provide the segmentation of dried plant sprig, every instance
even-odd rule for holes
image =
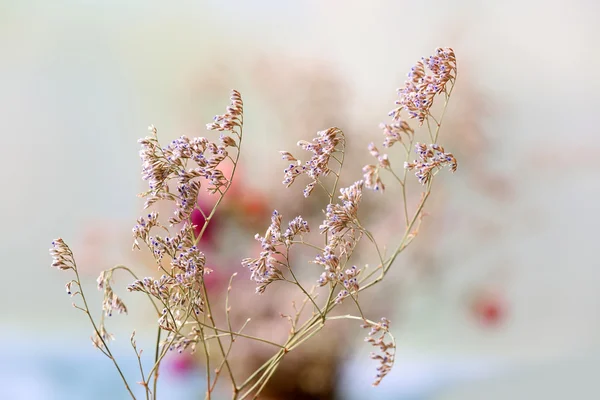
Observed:
[[[68,294],[72,297],[79,296],[83,304],[79,306],[73,302],[73,307],[85,313],[93,327],[93,331],[91,339],[94,346],[99,349],[102,353],[112,361],[120,376],[130,396],[134,399],[136,399],[117,361],[114,357],[107,343],[115,337],[106,331],[104,324],[97,325],[91,314],[84,292],[81,282],[78,269],[72,251],[62,238],[58,238],[52,241],[52,248],[49,250],[53,260],[52,266],[61,270],[72,270],[76,278],[68,282],[66,286]],[[73,285],[77,288],[76,292],[72,292]]]
[[[368,320],[360,327],[365,328],[371,328],[365,340],[380,351],[371,353],[371,358],[378,361],[379,363],[375,380],[372,386],[377,386],[381,381],[391,370],[394,364],[395,358],[396,343],[389,331],[390,325],[390,321],[386,318],[382,318],[378,324]],[[387,335],[390,339],[388,342],[385,339]]]
[[[437,144],[431,144],[428,146],[418,142],[415,147],[415,151],[418,155],[419,159],[412,162],[405,162],[404,167],[408,170],[415,170],[415,175],[421,184],[427,184],[436,171],[447,165],[452,172],[455,172],[457,168],[457,161],[453,154],[445,152],[444,148]]]
[[[326,176],[333,172],[329,166],[330,159],[338,152],[343,152],[345,141],[343,134],[339,128],[333,127],[325,130],[317,132],[317,136],[310,142],[302,140],[296,144],[302,149],[313,153],[311,159],[303,163],[287,151],[281,151],[282,159],[293,162],[284,171],[285,174],[283,184],[287,187],[291,186],[299,175],[305,174],[311,178],[312,180],[303,191],[304,197],[308,197],[314,189],[315,185],[319,183],[321,178]]]
[[[368,147],[369,152],[372,156],[377,158],[378,164],[376,165],[372,164],[364,166],[363,168],[365,187],[377,191],[384,192],[385,186],[379,176],[379,169],[391,169],[391,167],[388,156],[387,154],[381,154],[377,148],[374,143],[370,143]]]
[[[409,141],[414,136],[414,131],[408,124],[405,120],[400,119],[400,115],[394,114],[394,118],[392,122],[388,124],[382,123],[379,126],[383,131],[385,138],[383,145],[385,147],[391,147],[397,142],[403,143],[406,140],[402,138],[405,136]]]
[[[262,251],[258,258],[245,258],[242,262],[242,266],[251,270],[251,277],[257,284],[256,292],[260,294],[264,292],[267,286],[273,282],[280,280],[284,280],[284,276],[281,267],[291,268],[288,264],[282,261],[283,258],[282,247],[289,250],[293,243],[293,239],[299,234],[311,232],[308,224],[300,215],[289,222],[288,227],[285,232],[281,233],[281,227],[282,215],[275,209],[271,218],[271,223],[266,232],[264,237],[256,234],[255,239],[261,243]]]
[[[406,110],[410,118],[416,118],[422,125],[428,115],[435,96],[445,91],[446,84],[456,76],[456,60],[454,52],[451,48],[437,48],[434,55],[427,58],[423,58],[414,65],[408,75],[408,79],[403,88],[398,89],[399,97],[396,103],[398,107],[390,112],[390,116],[399,121],[399,115],[401,110]]]
[[[207,129],[212,130],[223,131],[236,132],[236,128],[241,128],[243,124],[243,102],[240,93],[236,90],[232,90],[230,98],[230,104],[227,108],[225,114],[215,116],[213,122],[206,125]],[[229,142],[231,146],[235,146],[235,143],[228,139],[224,139],[224,136],[221,136],[222,142]]]

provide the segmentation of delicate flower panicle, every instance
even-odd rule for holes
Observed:
[[[339,292],[334,300],[335,304],[339,304],[352,293],[358,293],[359,287],[357,276],[360,274],[361,270],[354,266],[342,272],[340,268],[332,269],[329,264],[325,264],[326,271],[322,273],[318,281],[319,286],[323,286],[329,282],[340,283],[344,288]]]
[[[153,126],[149,126],[152,135],[138,141],[143,146],[140,155],[142,162],[142,177],[149,182],[149,191],[140,195],[146,198],[145,209],[158,200],[167,200],[175,202],[176,208],[173,216],[169,221],[171,225],[187,220],[196,206],[198,193],[202,185],[200,181],[204,180],[208,183],[207,191],[213,194],[221,191],[230,183],[219,167],[221,163],[229,157],[226,147],[238,147],[238,142],[232,137],[222,133],[218,145],[203,137],[191,138],[184,136],[174,140],[166,147],[161,147],[157,138],[157,129]],[[237,138],[241,139],[240,133],[234,130],[241,127],[243,118],[243,105],[240,93],[234,90],[231,95],[231,102],[223,115],[216,116],[214,122],[206,125],[209,130],[228,131],[236,134]],[[169,181],[175,181],[177,184],[175,193],[169,190]]]
[[[204,337],[203,332],[197,327],[193,327],[190,332],[186,336],[180,333],[174,332],[168,337],[166,343],[170,343],[172,339],[173,341],[169,349],[171,351],[176,351],[181,354],[181,353],[189,348],[192,354],[196,351],[196,347],[198,343],[202,341]]]
[[[276,247],[284,246],[289,248],[292,244],[292,240],[297,236],[305,232],[310,232],[308,224],[303,218],[299,216],[295,218],[290,222],[286,230],[282,235],[281,228],[281,224],[282,218],[278,211],[274,210],[271,219],[271,223],[266,232],[264,237],[256,234],[255,239],[261,243],[262,251],[258,258],[245,258],[242,262],[242,266],[251,270],[251,277],[257,284],[256,292],[262,294],[270,283],[283,279],[283,274],[278,266],[279,262],[276,257],[281,254]]]
[[[101,349],[105,349],[105,347],[104,343],[106,343],[112,340],[114,340],[114,335],[107,332],[103,323],[99,327],[99,331],[100,335],[98,335],[98,332],[94,331],[91,338],[94,347]]]
[[[144,292],[162,300],[167,300],[169,296],[169,286],[175,284],[175,278],[166,275],[162,275],[159,279],[155,279],[151,277],[146,277],[140,280],[137,280],[127,286],[127,290],[131,292],[136,291]]]
[[[362,170],[364,174],[365,187],[377,191],[384,192],[385,186],[381,180],[379,176],[379,169],[390,169],[390,163],[387,154],[380,154],[377,148],[373,143],[369,143],[368,149],[372,156],[376,157],[378,160],[378,165],[374,165],[372,164],[364,166]]]
[[[173,225],[188,219],[196,205],[198,193],[201,186],[201,179],[205,179],[209,184],[207,191],[213,194],[229,183],[218,167],[222,161],[226,159],[228,155],[226,148],[210,142],[205,138],[189,138],[184,136],[172,141],[166,148],[161,148],[156,137],[156,128],[149,127],[153,135],[140,140],[142,147],[140,154],[143,162],[142,177],[149,182],[149,191],[140,195],[146,198],[145,208],[149,207],[158,200],[167,200],[175,202],[176,207],[173,217],[168,221]],[[177,181],[176,192],[170,192],[169,185],[170,180]]]
[[[103,290],[104,292],[102,308],[106,316],[112,316],[113,310],[120,314],[123,313],[127,313],[127,309],[121,298],[114,293],[112,289],[110,281],[112,277],[112,272],[108,271],[102,271],[97,279],[98,290]]]
[[[204,275],[204,267],[206,262],[206,258],[203,252],[202,252],[195,246],[191,246],[191,247],[179,253],[177,257],[174,257],[171,263],[172,266],[175,271],[183,273],[183,275],[177,274],[176,279],[180,285],[189,287],[195,283],[199,283]]]
[[[142,239],[145,243],[149,237],[150,230],[155,226],[161,226],[158,220],[158,212],[152,212],[147,215],[147,219],[143,217],[139,217],[136,225],[132,229],[134,240],[133,249],[140,249],[138,239]]]
[[[174,277],[166,275],[162,275],[159,279],[148,277],[133,282],[126,288],[130,292],[135,292],[137,291],[145,293],[156,298],[168,308],[171,312],[170,314],[164,313],[159,319],[159,324],[169,330],[173,328],[172,321],[173,316],[177,320],[185,317],[188,308],[197,315],[203,312],[204,302],[201,291],[201,279],[203,279],[203,266],[191,265],[181,272],[174,274]]]
[[[120,314],[123,313],[127,314],[127,309],[121,298],[115,294],[110,286],[105,290],[104,300],[103,301],[102,308],[106,316],[112,316],[112,313],[115,311]]]
[[[358,206],[362,197],[362,189],[365,182],[361,180],[348,187],[340,189],[341,196],[338,198],[342,200],[341,204],[329,204],[326,209],[326,218],[320,226],[320,232],[323,233],[327,232],[335,235],[347,228],[357,219]]]
[[[283,238],[285,239],[286,245],[290,245],[293,238],[302,233],[309,233],[310,229],[307,221],[306,221],[300,216],[298,216],[288,223],[288,227],[284,233]]]
[[[226,114],[215,116],[213,122],[206,125],[207,129],[221,131],[234,131],[236,127],[241,127],[243,118],[243,102],[240,93],[236,90],[232,90],[230,98],[231,102],[229,106],[226,109]],[[230,145],[235,145],[235,141],[234,143]]]
[[[421,184],[425,184],[429,182],[434,173],[445,166],[449,166],[451,171],[455,172],[457,168],[457,161],[452,153],[446,153],[443,147],[437,144],[431,144],[428,146],[418,142],[415,146],[415,151],[419,156],[419,160],[410,163],[406,161],[404,167],[409,170],[416,170],[415,175]]]
[[[327,244],[322,254],[318,254],[312,262],[319,265],[323,266],[324,270],[317,282],[320,287],[330,283],[339,283],[345,288],[338,293],[335,302],[339,303],[351,293],[358,292],[359,288],[357,277],[360,272],[355,266],[344,271],[343,267],[346,263],[341,261],[343,256],[347,262],[354,248],[362,236],[362,231],[358,225],[358,208],[362,195],[363,181],[358,181],[349,187],[340,189],[340,204],[328,204],[326,211],[326,217],[320,227],[320,234],[326,233],[329,235]]]
[[[396,121],[400,120],[400,111],[405,109],[408,113],[410,118],[417,118],[421,125],[429,114],[435,96],[445,91],[446,84],[456,76],[456,61],[454,51],[450,48],[438,48],[434,54],[428,58],[423,58],[412,68],[404,87],[398,90],[399,94],[399,98],[396,102],[398,107],[389,113]]]
[[[336,147],[340,144],[344,146],[344,139],[342,131],[335,127],[325,130],[317,132],[317,137],[313,138],[312,142],[302,140],[297,143],[298,146],[305,150],[313,153],[312,158],[303,164],[290,153],[286,151],[281,151],[282,159],[294,162],[288,166],[284,171],[284,179],[283,184],[287,187],[291,186],[299,175],[305,174],[311,178],[312,180],[303,191],[304,197],[308,197],[312,192],[320,177],[328,175],[331,171],[329,167],[329,161],[333,154],[343,150]]]
[[[52,243],[52,247],[49,251],[52,258],[52,262],[51,266],[62,270],[75,269],[75,262],[73,256],[73,254],[67,244],[63,240],[62,238],[56,238]]]
[[[377,374],[372,386],[377,386],[381,381],[391,370],[393,366],[395,358],[395,354],[396,344],[389,332],[390,322],[387,318],[381,318],[381,323],[374,323],[367,321],[360,327],[365,328],[370,328],[368,335],[365,339],[366,342],[370,343],[379,350],[380,354],[373,352],[370,355],[373,360],[378,360],[380,364],[377,368]],[[387,342],[383,339],[385,339],[386,333],[392,340]]]
[[[220,135],[219,144],[214,143],[203,137],[191,138],[182,136],[163,148],[158,144],[156,128],[150,127],[152,135],[140,141],[143,149],[140,153],[143,163],[143,178],[149,181],[150,191],[142,194],[147,199],[144,207],[148,207],[158,200],[169,200],[175,204],[174,214],[169,220],[171,226],[184,222],[176,235],[162,237],[151,233],[152,228],[158,227],[169,230],[158,222],[158,213],[154,212],[138,219],[137,224],[133,229],[134,247],[139,249],[138,239],[142,240],[152,252],[158,266],[164,270],[163,260],[165,255],[169,257],[171,270],[157,279],[149,277],[135,281],[128,286],[128,290],[143,292],[160,300],[167,307],[158,322],[162,328],[174,332],[191,310],[196,314],[203,312],[202,284],[204,277],[209,271],[205,266],[205,256],[195,245],[194,226],[191,222],[191,214],[197,208],[198,196],[203,180],[207,183],[207,192],[212,193],[221,193],[230,183],[219,168],[220,164],[229,157],[227,147],[239,147],[242,133],[235,130],[242,127],[243,113],[243,105],[240,93],[234,90],[231,95],[231,102],[223,115],[216,116],[213,123],[207,125],[208,129],[235,133],[238,141],[234,138],[225,134]],[[105,295],[105,309],[110,311],[114,309],[122,311],[121,305],[112,295],[112,291]],[[176,184],[175,191],[170,191],[169,184],[172,180]]]
[[[145,240],[149,248],[152,252],[156,262],[160,268],[162,266],[161,262],[165,254],[175,260],[178,251],[193,246],[192,234],[194,227],[186,221],[183,226],[178,233],[178,234],[172,237],[168,236],[162,237],[158,235],[154,236],[150,236]]]
[[[394,117],[394,120],[389,124],[381,123],[379,126],[383,131],[385,138],[383,145],[385,147],[392,147],[394,143],[399,142],[403,142],[402,136],[405,135],[411,138],[414,134],[414,130],[409,126],[407,122],[401,119],[400,119],[399,115]]]

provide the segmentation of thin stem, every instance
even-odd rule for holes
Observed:
[[[208,345],[205,338],[204,333],[204,328],[201,326],[199,326],[200,334],[201,332],[202,339],[201,339],[205,354],[206,366],[206,375],[207,389],[206,396],[209,400],[211,396],[211,388],[210,381],[211,383],[210,364],[210,357]]]
[[[307,242],[305,242],[302,240],[300,241],[292,241],[289,243],[296,244],[301,244],[312,248],[321,252],[322,252],[325,250],[322,248]]]
[[[216,336],[218,335],[215,321],[212,315],[212,312],[210,307],[210,303],[204,280],[202,278],[201,282],[201,286],[204,293],[204,298],[208,315],[207,315],[212,325],[208,328],[214,330]],[[228,360],[227,360],[225,351],[220,337],[217,336],[216,338],[218,346],[222,356],[225,361],[225,365],[228,372],[234,388],[235,388],[235,382],[234,378],[233,373]],[[206,382],[210,390],[210,379]],[[219,372],[215,377],[215,385],[218,378]]]
[[[457,73],[457,71],[453,80],[450,89],[445,97],[445,101],[442,112],[440,118],[438,123],[437,121],[437,126],[434,137],[434,143],[437,143],[438,137],[442,122],[444,118],[452,91],[455,85]]]
[[[71,252],[71,257],[73,258],[73,262],[74,266],[73,269],[76,275],[76,279],[79,289],[81,297],[83,301],[85,310],[83,310],[88,317],[98,337],[101,341],[104,347],[105,353],[111,359],[124,383],[127,390],[132,398],[134,399],[136,398],[128,384],[126,379],[116,360],[112,354],[110,350],[96,325],[94,320],[91,315],[89,309],[86,299],[84,295],[82,286],[77,267]]]
[[[176,330],[172,332],[172,340],[167,344],[166,342],[159,357],[156,361],[148,375],[149,378],[154,372],[158,373],[158,368],[162,360],[166,355],[169,349],[172,345],[181,331],[185,323],[183,323],[177,328],[176,320],[173,316],[170,310],[165,306],[172,317]],[[185,313],[185,317],[182,321],[186,321],[189,317],[192,311],[191,301]]]
[[[146,381],[141,360],[141,351],[139,352],[138,353],[134,337],[135,335],[135,331],[134,331],[131,337],[130,341],[136,355],[138,362],[140,373],[145,390],[146,400],[150,400],[149,394],[149,388],[147,384],[146,385]]]
[[[262,383],[264,379],[271,376],[275,369],[278,365],[280,361],[283,357],[285,353],[284,351],[280,351],[276,356],[274,360],[268,364],[264,372],[255,383],[255,384],[248,389],[245,393],[241,395],[240,399],[243,399],[250,395],[255,388]],[[260,389],[264,388],[263,384]],[[254,399],[259,394],[257,393]]]
[[[435,142],[430,125],[429,120],[429,118],[426,119],[426,120],[428,131],[430,138],[431,142],[434,143],[436,143]],[[430,116],[430,114],[427,115]]]
[[[225,189],[221,194],[209,214],[205,219],[204,225],[196,238],[195,238],[194,242],[196,245],[203,235],[207,227],[214,215],[218,207],[225,195],[229,190],[232,184],[235,174],[241,152],[241,146],[242,142],[243,130],[242,126],[243,124],[243,120],[239,126],[240,132],[238,136],[239,138],[239,142],[237,148],[238,149],[233,166],[231,174]],[[238,133],[234,131],[234,133]]]
[[[123,265],[118,265],[106,271],[108,272],[112,275],[113,272],[117,270],[123,270],[129,273],[135,280],[139,280],[139,279],[133,271],[129,268]],[[143,293],[145,293],[152,304],[155,310],[160,317],[161,314],[152,297],[149,293],[145,292]]]
[[[299,282],[294,273],[289,263],[289,246],[286,251],[286,255],[285,256],[287,264],[288,269],[291,275],[294,280],[294,283],[298,286],[308,299],[312,302],[314,306],[317,311],[321,316],[324,320],[325,316],[321,313],[319,306],[318,306],[313,298],[304,288]]]
[[[232,339],[228,348],[226,354],[225,358],[221,361],[221,363],[218,368],[219,372],[223,366],[225,362],[228,358],[231,350],[233,346],[233,341],[234,343],[235,339]],[[238,393],[239,393],[239,388],[235,384],[235,382],[233,386],[234,398],[236,398]],[[240,333],[246,326],[250,321],[249,317],[238,331]],[[217,381],[215,377],[215,380],[213,384],[213,391],[214,389]]]
[[[156,364],[158,361],[160,345],[161,334],[161,330],[162,330],[160,326],[158,326],[156,342],[155,343],[155,355],[154,360]],[[159,369],[157,368],[154,375],[153,386],[153,393],[154,399],[157,399],[157,384],[159,373]]]
[[[235,336],[243,337],[249,339],[262,342],[280,348],[284,348],[284,346],[268,340],[253,336],[239,333],[211,326],[207,324],[196,321],[190,321],[185,324],[198,324],[216,331],[231,334]]]

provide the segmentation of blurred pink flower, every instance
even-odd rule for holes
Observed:
[[[169,374],[178,377],[184,377],[192,372],[196,367],[197,362],[193,355],[188,352],[184,352],[182,353],[173,353],[171,357],[165,358],[164,364]]]

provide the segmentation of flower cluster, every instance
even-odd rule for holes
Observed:
[[[243,102],[240,93],[236,90],[232,90],[230,97],[230,104],[226,109],[226,114],[215,116],[213,122],[206,125],[207,129],[221,131],[230,131],[234,132],[236,128],[240,128],[243,123]],[[235,142],[229,137],[222,135],[221,138],[221,142],[225,145],[235,146]]]
[[[415,151],[420,158],[411,163],[406,161],[404,167],[409,170],[416,170],[415,174],[421,184],[425,184],[429,182],[435,171],[440,169],[445,166],[449,166],[451,171],[455,172],[457,168],[457,162],[452,153],[446,153],[443,147],[437,144],[431,144],[428,146],[419,142],[415,146]]]
[[[103,290],[104,292],[102,308],[106,316],[112,316],[112,313],[115,311],[120,314],[123,313],[127,313],[127,309],[121,298],[115,294],[112,288],[110,281],[111,281],[112,273],[107,271],[102,271],[97,280],[98,290]]]
[[[184,305],[186,291],[190,289],[200,291],[203,276],[209,272],[205,267],[206,259],[204,254],[194,245],[180,251],[178,254],[173,256],[171,263],[171,270],[168,275],[162,275],[160,279],[155,279],[147,277],[142,280],[137,280],[128,286],[128,291],[141,291],[155,297],[165,304],[172,302],[172,296],[178,292],[181,296],[175,301],[179,305]],[[179,301],[180,298],[183,302]]]
[[[368,335],[365,339],[366,342],[370,343],[379,350],[380,354],[373,352],[371,354],[371,358],[378,361],[380,364],[377,368],[377,374],[372,386],[377,386],[385,376],[389,373],[392,368],[394,363],[396,346],[392,336],[389,332],[390,321],[385,318],[381,318],[381,322],[377,323],[366,321],[365,324],[361,325],[362,328],[370,328]],[[386,343],[385,339],[386,334],[392,339]]]
[[[310,232],[309,225],[303,218],[299,216],[290,221],[285,232],[281,233],[281,214],[275,209],[271,218],[271,223],[266,232],[264,237],[256,234],[255,239],[261,243],[262,250],[258,258],[245,258],[242,262],[242,266],[251,270],[251,279],[257,283],[256,293],[263,293],[268,285],[275,281],[283,279],[283,275],[281,270],[277,265],[287,265],[277,259],[283,255],[277,248],[283,246],[289,248],[292,244],[293,239],[300,234]]]
[[[342,131],[335,127],[325,130],[317,132],[317,137],[313,138],[312,142],[301,140],[296,144],[303,149],[313,153],[312,158],[303,164],[290,153],[286,151],[281,151],[282,159],[293,162],[289,167],[284,170],[284,179],[283,183],[287,187],[291,186],[299,175],[305,174],[311,178],[312,180],[303,191],[304,197],[308,197],[311,193],[318,182],[321,176],[326,176],[332,171],[329,167],[329,162],[334,153],[344,150],[338,148],[338,145],[344,145],[344,139]]]
[[[390,169],[390,163],[387,154],[381,154],[377,148],[374,143],[370,143],[368,147],[370,154],[378,159],[378,165],[371,164],[363,167],[365,186],[367,188],[382,192],[385,190],[385,186],[381,180],[379,176],[379,168]]]
[[[177,224],[187,219],[196,206],[197,199],[201,184],[201,179],[205,179],[208,183],[207,192],[216,193],[228,184],[228,180],[217,166],[228,157],[228,152],[224,146],[211,143],[205,138],[190,138],[183,136],[173,141],[165,148],[160,147],[156,134],[156,128],[150,127],[153,135],[140,140],[142,147],[140,153],[143,163],[143,179],[148,180],[150,191],[140,195],[146,198],[145,209],[160,199],[174,201],[176,206],[173,217],[168,221],[172,224]],[[176,192],[171,192],[168,185],[171,180],[176,181]]]
[[[402,136],[405,135],[411,138],[414,134],[414,130],[410,127],[406,121],[400,119],[399,115],[394,114],[393,117],[394,118],[392,122],[388,124],[382,123],[379,126],[383,131],[385,138],[383,144],[384,147],[392,147],[394,143],[399,142],[403,142]]]
[[[148,247],[152,252],[155,260],[159,267],[162,266],[162,261],[165,254],[169,256],[173,261],[177,256],[177,252],[189,247],[193,246],[192,233],[194,229],[193,225],[186,221],[178,233],[172,237],[170,236],[161,237],[160,235],[150,236],[149,233],[144,230],[138,231],[145,234],[144,240]],[[139,225],[139,224],[134,228],[134,232]]]
[[[150,191],[140,195],[147,198],[145,208],[160,200],[168,200],[175,204],[174,214],[169,220],[171,226],[182,223],[177,234],[164,236],[151,233],[153,228],[158,227],[169,233],[169,229],[160,223],[158,213],[154,212],[149,213],[146,218],[140,216],[133,230],[134,248],[139,248],[139,240],[143,241],[152,252],[156,263],[165,273],[158,279],[148,277],[135,281],[128,286],[128,291],[139,291],[157,299],[165,308],[158,321],[159,326],[171,332],[172,338],[177,337],[179,328],[190,315],[198,315],[203,312],[204,304],[203,277],[211,271],[205,267],[206,257],[195,245],[198,239],[195,235],[195,227],[191,220],[191,214],[197,209],[198,193],[204,181],[208,184],[207,192],[223,194],[231,184],[218,167],[229,157],[227,147],[239,147],[243,117],[243,105],[240,93],[234,90],[225,114],[216,116],[213,122],[207,125],[209,130],[228,131],[235,134],[235,138],[226,134],[221,134],[218,145],[202,137],[190,138],[183,136],[174,140],[167,147],[161,147],[158,141],[155,127],[150,128],[152,135],[141,140],[142,149],[140,153],[143,163],[143,178],[149,181]],[[105,296],[106,309],[110,309],[112,302],[107,301],[112,296]],[[176,190],[171,191],[169,185],[172,180],[176,185]],[[170,260],[170,265],[162,262],[166,255]]]
[[[220,192],[230,183],[219,167],[221,163],[229,157],[227,147],[238,147],[238,143],[233,137],[222,134],[218,145],[203,137],[190,138],[183,136],[174,140],[167,147],[161,147],[158,141],[156,127],[150,126],[151,136],[138,140],[142,147],[140,154],[142,161],[142,178],[148,181],[150,191],[140,195],[146,198],[145,209],[160,199],[174,201],[176,206],[173,217],[169,221],[172,225],[187,220],[196,206],[198,194],[204,180],[208,183],[207,190],[210,194]],[[230,131],[236,134],[239,141],[241,135],[234,129],[241,126],[243,115],[243,104],[239,92],[233,91],[231,97],[231,102],[223,115],[216,116],[214,122],[207,125],[208,129],[222,131]],[[176,181],[176,192],[170,191],[169,181]]]
[[[143,292],[159,300],[165,307],[161,316],[158,321],[159,325],[164,329],[171,331],[175,330],[178,322],[186,318],[191,313],[198,315],[204,311],[204,303],[200,286],[202,277],[201,268],[192,267],[184,272],[176,274],[175,277],[168,275],[162,275],[159,279],[155,279],[148,277],[135,281],[128,286],[127,290],[131,292]]]
[[[109,342],[110,340],[114,340],[114,335],[107,332],[103,323],[99,327],[99,332],[95,331],[94,332],[91,337],[92,342],[95,348],[104,349],[106,348],[105,344]]]
[[[435,96],[445,91],[446,85],[450,80],[456,78],[456,60],[454,52],[451,48],[438,48],[433,56],[426,58],[422,58],[416,65],[412,67],[404,87],[399,89],[399,98],[395,103],[399,106],[390,113],[396,123],[400,121],[399,116],[401,110],[406,110],[411,118],[417,118],[421,125],[429,114]]]
[[[348,228],[357,220],[358,207],[362,197],[362,189],[365,181],[360,180],[348,187],[340,189],[341,196],[338,197],[341,201],[341,204],[328,204],[326,210],[326,218],[320,226],[320,233],[329,233],[335,236],[343,232],[347,228]]]
[[[73,256],[73,254],[67,244],[64,242],[62,238],[58,238],[52,241],[52,248],[49,250],[52,257],[52,267],[62,270],[75,269],[75,262]]]
[[[341,203],[328,205],[326,211],[326,218],[320,226],[320,233],[326,233],[329,238],[322,254],[318,254],[312,262],[322,266],[325,270],[321,275],[318,281],[319,286],[323,286],[329,283],[340,283],[345,289],[341,290],[335,300],[336,304],[340,302],[351,293],[359,290],[357,276],[361,271],[354,266],[344,271],[345,262],[349,259],[354,248],[362,236],[362,232],[358,224],[358,209],[362,196],[363,181],[358,181],[349,187],[340,189],[341,196],[339,196]]]

